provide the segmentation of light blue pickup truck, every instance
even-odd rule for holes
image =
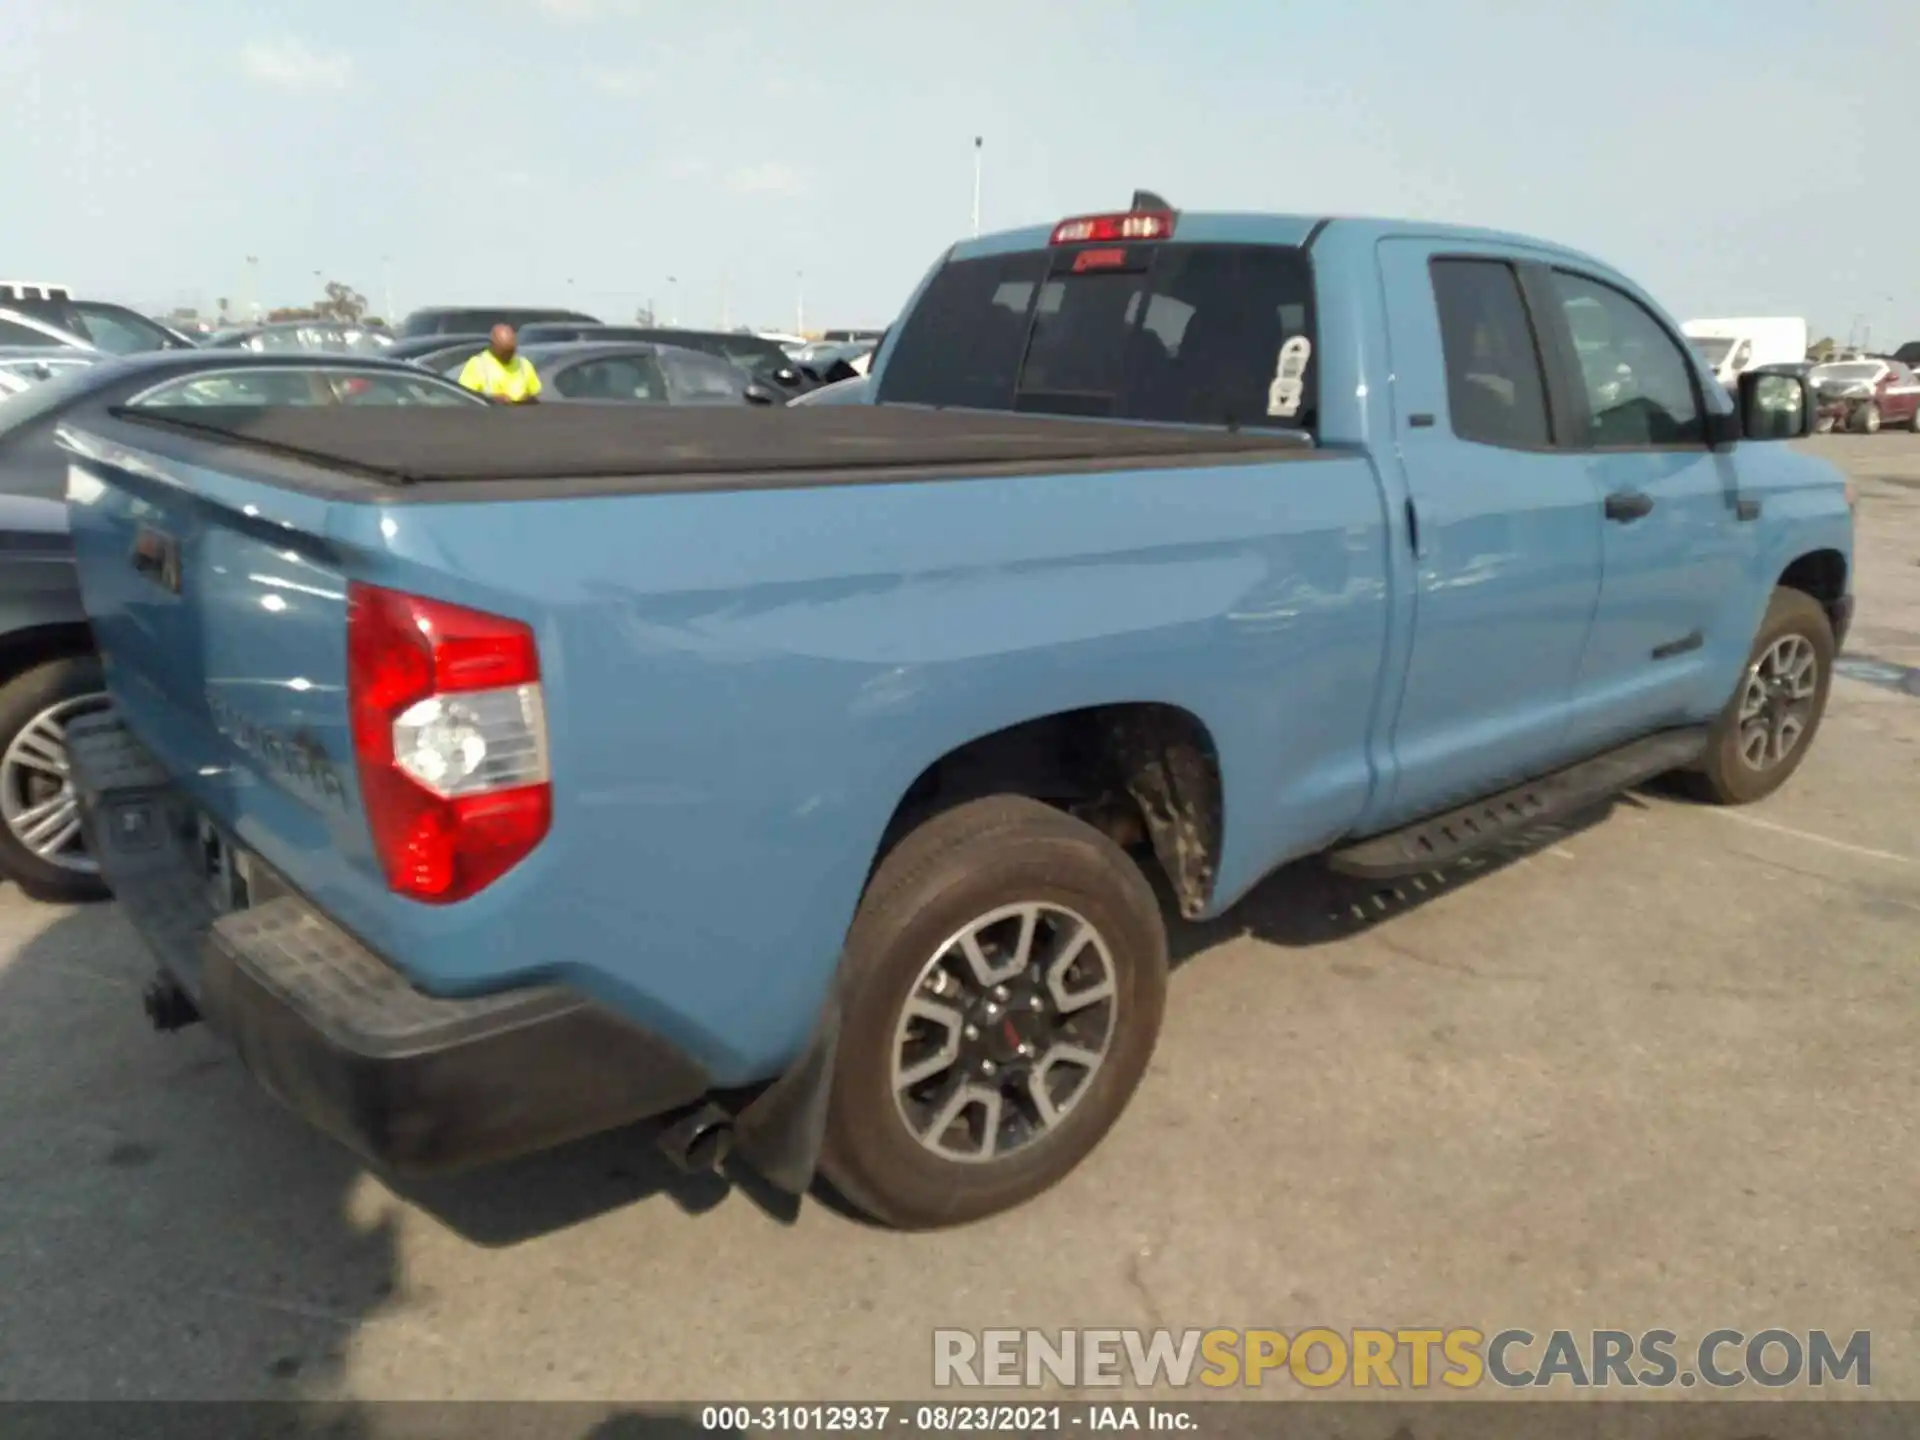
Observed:
[[[64,432],[78,570],[116,710],[71,726],[72,763],[94,853],[161,966],[147,1006],[163,1030],[205,1018],[274,1096],[380,1166],[469,1166],[647,1118],[683,1165],[738,1158],[797,1194],[820,1177],[884,1224],[937,1228],[1005,1210],[1060,1180],[1116,1121],[1149,1064],[1167,997],[1167,919],[1222,913],[1279,864],[1315,853],[1361,877],[1417,874],[1669,771],[1718,804],[1759,800],[1792,774],[1812,744],[1851,607],[1853,499],[1834,469],[1784,443],[1809,430],[1809,396],[1792,374],[1748,374],[1730,397],[1648,296],[1596,259],[1519,237],[1413,223],[1132,209],[962,242],[935,265],[883,343],[867,403],[760,412],[229,410],[99,416]]]

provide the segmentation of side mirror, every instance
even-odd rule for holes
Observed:
[[[800,384],[802,377],[797,371],[789,367],[784,367],[772,372],[772,378],[783,387],[792,388]]]
[[[1753,440],[1799,439],[1812,431],[1812,391],[1802,376],[1763,369],[1744,373],[1738,380],[1739,409],[1745,438]]]
[[[744,398],[749,404],[765,406],[774,405],[780,403],[776,396],[758,383],[752,383],[747,386],[744,392]]]

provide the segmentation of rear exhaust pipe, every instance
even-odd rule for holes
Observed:
[[[156,976],[143,993],[144,1011],[155,1029],[163,1033],[170,1033],[187,1027],[201,1020],[200,1012],[187,992],[168,975]]]
[[[713,1171],[725,1161],[731,1150],[734,1117],[708,1101],[683,1114],[660,1133],[657,1143],[675,1165],[687,1174],[699,1174]]]

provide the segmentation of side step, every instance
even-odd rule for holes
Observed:
[[[1710,731],[1704,726],[1657,733],[1493,796],[1331,852],[1327,864],[1338,873],[1369,879],[1391,879],[1427,872],[1511,839],[1538,825],[1571,815],[1656,776],[1691,765],[1704,752]]]

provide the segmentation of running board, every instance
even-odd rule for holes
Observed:
[[[1567,817],[1659,775],[1689,766],[1705,752],[1709,732],[1706,726],[1660,732],[1549,775],[1473,803],[1331,852],[1327,864],[1338,873],[1370,879],[1391,879],[1428,872],[1513,838],[1539,825]]]

